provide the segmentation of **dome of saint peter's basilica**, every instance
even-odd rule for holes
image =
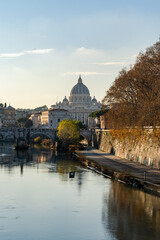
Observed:
[[[69,103],[72,104],[78,103],[81,104],[79,103],[85,104],[89,104],[91,103],[91,99],[89,89],[83,84],[81,76],[79,76],[78,82],[72,89],[70,93],[69,99]]]
[[[81,94],[91,95],[90,94],[88,88],[83,84],[81,76],[79,76],[78,82],[72,89],[70,95]]]
[[[55,109],[63,109],[68,111],[70,115],[70,118],[76,120],[80,120],[82,123],[87,124],[88,115],[92,112],[97,111],[101,109],[101,103],[97,101],[95,97],[91,98],[89,90],[85,84],[83,84],[82,80],[81,75],[80,75],[77,83],[71,90],[69,98],[67,100],[66,95],[62,102],[57,102],[56,105],[52,105],[51,107]]]

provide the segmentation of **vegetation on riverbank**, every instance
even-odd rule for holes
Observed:
[[[89,114],[89,117],[93,117],[96,118],[97,117],[98,118],[108,112],[108,109],[101,109],[103,110],[96,111]]]
[[[43,147],[43,148],[47,148],[52,149],[54,148],[53,143],[51,139],[43,139],[39,136],[34,139],[34,143],[39,145]]]
[[[32,120],[26,117],[21,117],[23,118],[19,118],[17,121],[17,123],[18,127],[29,128],[33,126],[33,124]]]
[[[58,127],[58,135],[57,133],[59,140],[59,147],[67,150],[69,147],[69,145],[77,145],[79,143],[80,139],[80,130],[79,123],[77,121],[73,120],[64,120],[62,121],[61,121]]]
[[[110,130],[110,132],[106,133],[108,132],[104,133],[107,134],[111,136],[116,139],[120,140],[123,143],[127,137],[130,141],[137,139],[136,140],[140,142],[143,140],[153,139],[154,142],[160,143],[160,129],[158,128],[149,128],[143,129],[139,128],[135,128],[131,129],[129,128],[127,129],[114,129]]]
[[[156,126],[160,126],[160,67],[160,40],[158,42],[146,50],[146,52],[141,52],[138,56],[135,65],[131,66],[129,70],[123,69],[121,71],[110,88],[107,92],[103,100],[103,104],[104,108],[109,105],[110,109],[106,115],[106,119],[109,128],[116,129],[120,129],[128,127],[134,128],[132,127]]]
[[[58,132],[57,137],[58,135],[58,139],[57,141],[53,143],[52,140],[48,139],[43,139],[39,136],[34,139],[34,143],[37,144],[41,145],[43,147],[59,150],[64,151],[73,151],[83,149],[82,143],[81,145],[80,142],[82,140],[80,134],[80,129],[86,128],[84,127],[86,126],[82,124],[81,121],[69,120],[64,120],[59,123]]]

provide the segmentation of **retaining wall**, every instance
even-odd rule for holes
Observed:
[[[112,153],[119,157],[128,159],[130,161],[134,161],[157,168],[160,168],[160,129],[153,130],[153,129],[140,130],[136,129],[124,130],[101,130],[97,129],[92,139],[94,143],[94,146],[98,147],[99,149],[108,153]]]

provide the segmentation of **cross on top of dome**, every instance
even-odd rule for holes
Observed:
[[[82,83],[82,79],[80,74],[79,76],[78,83]]]

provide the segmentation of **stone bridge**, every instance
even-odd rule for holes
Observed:
[[[39,136],[43,138],[52,139],[50,140],[55,141],[57,138],[57,131],[56,129],[40,128],[4,128],[0,128],[0,141],[14,141],[19,138],[23,138],[27,140],[33,139]],[[93,130],[82,130],[84,129],[80,130],[80,135],[84,137],[87,141],[90,146],[92,139],[93,132],[91,131]]]
[[[0,128],[0,141],[14,141],[19,138],[25,138],[26,140],[33,139],[39,136],[43,138],[52,139],[50,140],[55,141],[57,137],[57,130],[53,129],[49,129],[33,128]]]

